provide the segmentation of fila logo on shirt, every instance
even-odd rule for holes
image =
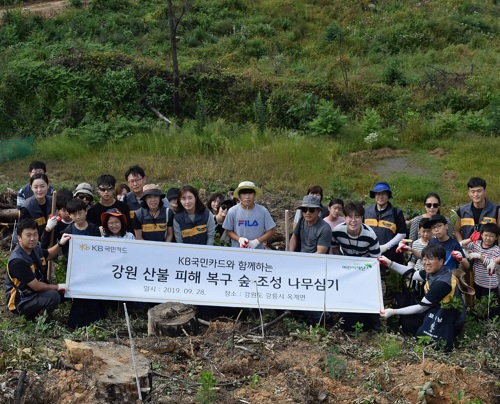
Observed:
[[[259,224],[257,221],[257,220],[252,221],[248,220],[238,220],[238,227],[242,226],[247,227],[252,227],[259,226]]]

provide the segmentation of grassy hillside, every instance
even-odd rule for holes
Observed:
[[[373,166],[374,157],[351,154],[364,150],[369,152],[385,147],[410,150],[410,169],[398,174],[397,166],[389,177],[400,203],[419,205],[421,197],[430,190],[440,192],[450,206],[464,201],[466,179],[477,174],[488,179],[490,198],[500,201],[499,164],[494,151],[498,150],[500,122],[499,29],[500,4],[496,1],[333,1],[197,0],[188,2],[176,35],[180,59],[182,115],[173,115],[172,67],[165,0],[124,1],[120,0],[69,1],[67,13],[48,19],[29,12],[6,11],[0,30],[0,137],[37,136],[36,157],[48,160],[54,180],[61,184],[72,184],[83,177],[91,182],[105,170],[120,178],[128,165],[139,162],[147,168],[151,178],[166,184],[189,182],[213,190],[233,186],[244,178],[251,178],[273,192],[282,191],[300,195],[311,182],[324,185],[329,195],[365,197],[378,176]],[[3,166],[5,185],[24,182],[27,159]],[[166,124],[158,120],[148,106],[154,107],[181,126],[167,131]],[[428,150],[444,148],[439,158],[428,156]],[[181,15],[182,2],[174,2],[176,17]]]

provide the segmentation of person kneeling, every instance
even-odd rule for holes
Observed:
[[[419,304],[397,309],[388,308],[381,312],[381,317],[388,318],[395,314],[400,315],[406,315],[424,313],[423,323],[417,331],[416,336],[429,337],[431,341],[437,342],[437,347],[448,351],[452,349],[454,339],[462,329],[465,321],[466,310],[458,284],[459,280],[453,275],[449,268],[444,265],[446,257],[446,250],[440,245],[428,245],[422,251],[422,258],[423,270],[414,273],[411,280],[424,282],[425,295]],[[405,267],[382,256],[377,259],[383,264],[401,274],[407,271]]]
[[[7,307],[13,314],[23,315],[28,319],[34,319],[36,315],[45,311],[49,313],[56,309],[61,302],[66,288],[65,284],[50,284],[47,278],[47,260],[56,258],[62,246],[72,237],[64,233],[59,243],[47,250],[42,249],[39,245],[38,226],[34,219],[27,218],[20,221],[17,228],[18,232],[18,244],[10,256],[8,262],[5,285]]]

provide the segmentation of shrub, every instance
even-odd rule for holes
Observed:
[[[478,133],[483,133],[487,132],[490,126],[490,122],[487,117],[483,110],[477,111],[469,111],[463,116],[465,128],[471,131],[480,132]]]
[[[453,114],[450,110],[448,110],[434,114],[433,131],[434,136],[439,138],[451,136],[457,132],[461,126],[461,121],[462,119],[460,113]]]
[[[244,54],[249,57],[253,57],[258,59],[262,57],[266,54],[266,47],[265,43],[262,39],[258,38],[253,38],[245,41],[243,45],[244,50]]]
[[[291,124],[290,128],[295,128],[304,130],[308,128],[308,124],[311,116],[315,116],[318,102],[318,97],[313,94],[308,92],[303,94],[298,98],[297,102],[292,105],[286,112],[287,117]]]
[[[328,43],[331,43],[341,41],[344,37],[344,33],[341,27],[334,23],[332,23],[327,26],[324,37],[324,41]]]
[[[382,120],[378,112],[374,108],[370,108],[365,111],[361,120],[360,125],[362,129],[365,133],[369,133],[376,132],[380,130],[382,126]]]
[[[152,76],[150,80],[145,92],[146,104],[158,109],[162,109],[167,108],[172,105],[173,101],[173,85],[165,80],[157,76]]]
[[[392,85],[396,84],[401,85],[406,85],[406,80],[403,74],[397,61],[393,61],[384,69],[383,74],[383,83],[388,85]]]
[[[339,134],[341,130],[347,122],[347,117],[339,109],[335,108],[333,102],[321,99],[319,103],[318,112],[316,117],[309,125],[312,130],[312,135],[329,136],[335,136]]]

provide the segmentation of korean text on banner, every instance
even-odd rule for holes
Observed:
[[[66,297],[129,301],[156,302],[174,301],[189,304],[239,307],[320,311],[378,313],[383,307],[379,264],[376,259],[265,250],[257,250],[157,242],[81,236],[72,236],[70,243],[67,277]]]

